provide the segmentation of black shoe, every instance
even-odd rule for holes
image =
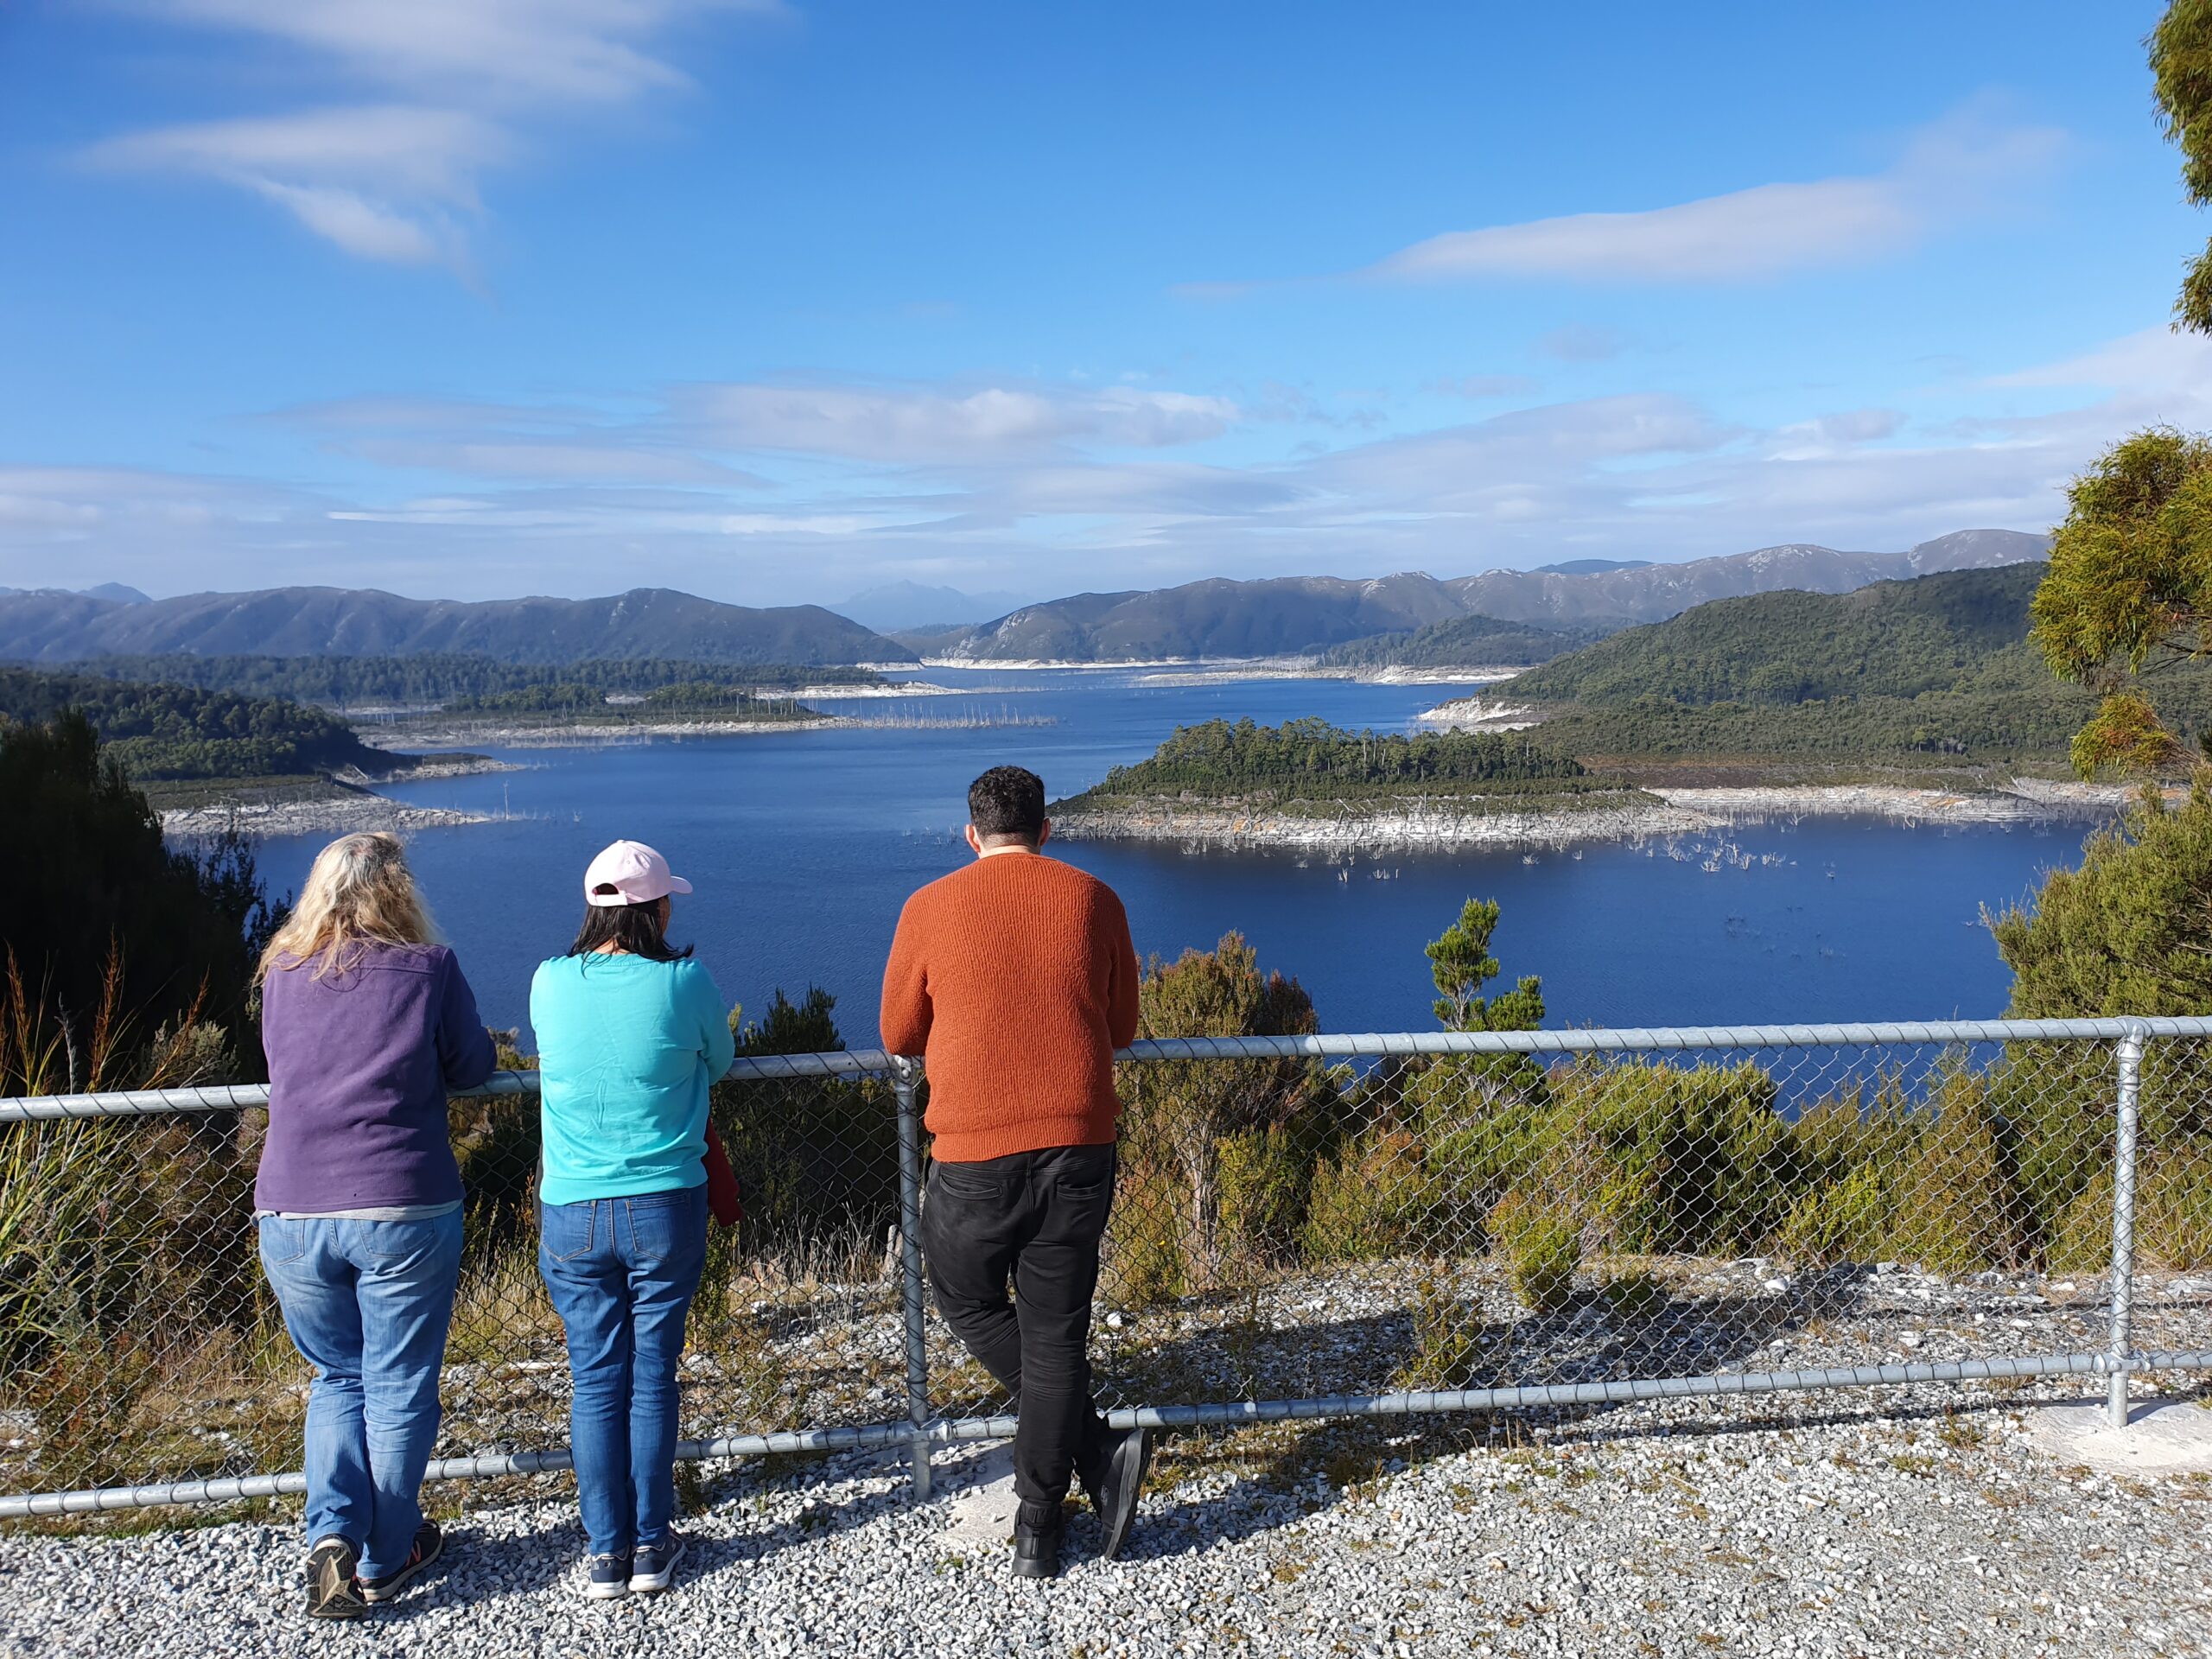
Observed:
[[[1062,1534],[1062,1511],[1058,1505],[1033,1504],[1024,1501],[1018,1509],[1014,1531],[1013,1573],[1016,1578],[1038,1580],[1055,1578],[1059,1573],[1059,1554]]]
[[[409,1558],[391,1573],[360,1580],[362,1598],[372,1605],[394,1599],[406,1584],[441,1558],[444,1546],[442,1533],[435,1522],[425,1519],[416,1530]]]
[[[1102,1558],[1116,1560],[1126,1543],[1135,1516],[1143,1483],[1152,1455],[1152,1431],[1142,1427],[1128,1429],[1106,1450],[1095,1479],[1084,1481],[1085,1490],[1103,1530]]]
[[[672,1584],[676,1567],[685,1554],[685,1541],[672,1530],[657,1545],[639,1545],[633,1552],[628,1588],[632,1594],[652,1593],[666,1591]]]
[[[310,1549],[305,1569],[306,1590],[305,1610],[308,1617],[322,1619],[359,1619],[369,1611],[357,1573],[358,1556],[353,1546],[344,1539],[333,1536],[318,1541]]]

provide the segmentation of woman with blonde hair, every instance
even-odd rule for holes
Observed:
[[[293,1342],[315,1370],[305,1423],[307,1613],[319,1618],[359,1618],[438,1559],[444,1543],[438,1527],[423,1517],[416,1494],[442,1421],[437,1388],[462,1250],[461,1184],[448,1131],[448,1093],[483,1084],[496,1067],[495,1050],[453,953],[441,943],[395,836],[379,833],[344,836],[318,855],[297,905],[262,957],[263,1037],[270,1080],[269,1123],[255,1190],[262,1261]]]

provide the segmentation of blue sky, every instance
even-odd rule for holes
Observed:
[[[2048,527],[2069,477],[2117,435],[2152,422],[2212,427],[2212,352],[2165,327],[2183,266],[2212,225],[2181,200],[2176,156],[2158,137],[2140,44],[2158,4],[1504,5],[716,3],[716,0],[17,0],[0,17],[0,585],[130,582],[156,594],[308,582],[461,599],[671,585],[742,603],[829,601],[896,578],[1040,595],[1225,575],[1465,572],[1587,556],[1684,559],[1791,540],[1891,550],[1966,526]]]

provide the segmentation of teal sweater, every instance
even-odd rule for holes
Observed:
[[[709,974],[693,959],[662,963],[628,955],[594,954],[550,959],[536,969],[529,1009],[539,1054],[543,1168],[541,1195],[549,1205],[643,1194],[702,1185],[709,1084],[729,1070],[736,1050],[724,1005]]]

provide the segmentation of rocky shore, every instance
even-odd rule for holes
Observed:
[[[499,815],[404,804],[367,791],[292,800],[235,800],[163,810],[161,815],[163,834],[171,839],[213,836],[233,829],[253,839],[315,834],[340,835],[369,830],[408,830],[495,822]]]
[[[1715,820],[1648,793],[1624,791],[1529,806],[1506,805],[1500,800],[1408,800],[1319,804],[1306,813],[1207,802],[1141,803],[1054,814],[1054,835],[1071,840],[1156,840],[1229,850],[1274,848],[1320,851],[1555,847],[1675,835],[1705,828]]]
[[[1508,798],[1391,800],[1303,804],[1303,811],[1202,801],[1134,801],[1055,814],[1054,834],[1075,840],[1165,841],[1225,849],[1276,848],[1321,851],[1558,848],[1605,842],[1640,842],[1740,823],[1821,817],[1871,817],[1913,825],[2090,824],[2118,816],[2131,793],[2124,787],[2015,779],[2007,787],[1980,791],[1868,785],[1682,787],[1662,785],[1521,805]]]

